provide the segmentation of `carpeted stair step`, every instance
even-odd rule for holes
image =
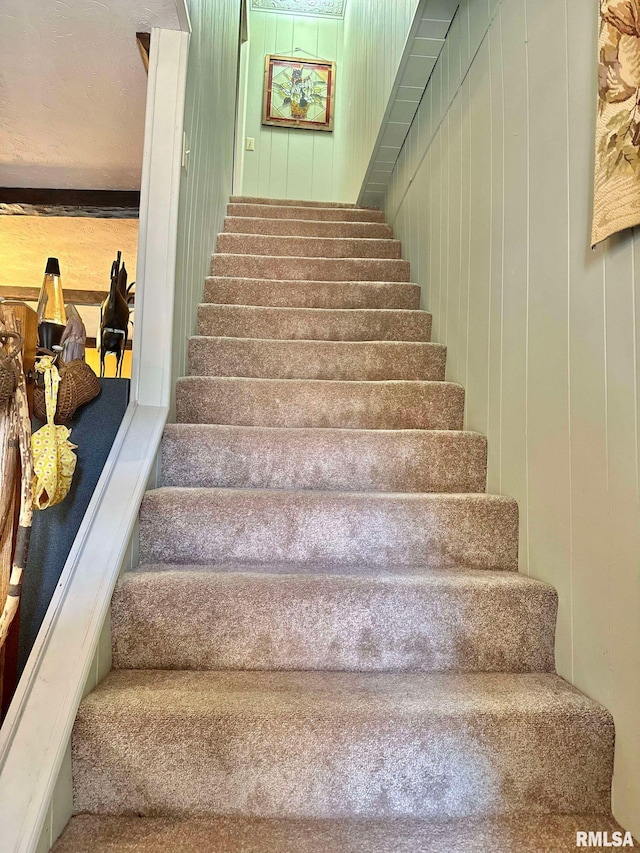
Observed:
[[[80,705],[72,739],[75,811],[79,812],[166,815],[200,814],[292,818],[399,817],[442,818],[491,816],[524,812],[608,812],[614,735],[610,713],[552,674],[438,674],[271,672],[212,672],[124,670],[112,671]]]
[[[230,199],[230,203],[248,204],[254,204],[264,206],[281,206],[298,207],[323,208],[350,209],[357,209],[353,203],[333,202],[327,202],[282,198],[273,198],[231,195]]]
[[[212,303],[283,307],[358,309],[404,309],[415,310],[420,308],[420,287],[414,283],[275,280],[209,276],[205,283],[204,301]]]
[[[270,568],[273,563],[291,567],[290,572],[318,571],[318,565],[337,564],[344,573],[359,568],[372,573],[397,570],[401,566],[425,569],[458,568],[517,570],[518,540],[518,504],[511,498],[481,494],[447,494],[369,493],[165,487],[146,492],[140,511],[140,563],[224,564],[230,567],[249,564]]]
[[[298,340],[379,341],[429,342],[431,335],[432,316],[424,311],[415,311],[384,309],[341,309],[276,307],[266,306],[220,305],[205,303],[198,306],[198,335],[261,339]]]
[[[443,382],[392,381],[378,382],[354,382],[325,380],[261,379],[234,377],[207,377],[194,376],[178,379],[176,387],[176,422],[281,427],[327,427],[351,429],[462,429],[464,409],[464,391],[461,385]]]
[[[245,203],[228,203],[227,215],[231,216],[286,219],[293,220],[339,221],[358,222],[370,222],[385,223],[384,212],[374,209],[330,207],[312,207],[303,205],[295,207],[288,205]]]
[[[402,379],[407,380],[444,380],[445,370],[446,348],[438,344],[417,342],[284,340],[202,336],[194,336],[189,341],[189,374],[287,379],[327,379],[365,381]]]
[[[308,220],[288,220],[272,218],[246,217],[238,217],[233,216],[225,218],[224,229],[226,233],[256,234],[311,237],[337,237],[350,238],[393,239],[393,229],[385,223]]]
[[[536,815],[521,814],[491,818],[468,818],[446,821],[406,819],[371,820],[287,820],[226,817],[162,817],[146,818],[102,815],[78,815],[72,818],[61,838],[53,848],[53,853],[199,853],[343,853],[575,853],[577,832],[600,833],[599,839],[615,840],[614,833],[625,834],[621,826],[609,815],[589,813],[565,815],[550,814]],[[590,846],[591,853],[607,853],[612,849],[599,844]]]
[[[217,252],[224,253],[269,256],[292,256],[304,258],[356,258],[397,259],[401,257],[400,242],[392,239],[371,239],[336,237],[287,236],[222,233],[217,237]]]
[[[130,571],[122,576],[113,598],[111,614],[114,669],[406,671],[425,672],[553,672],[557,595],[551,587],[515,572],[464,571],[385,576],[294,575],[247,572],[217,572],[206,567],[195,570]]]
[[[487,439],[478,433],[446,430],[401,430],[287,429],[220,425],[170,424],[165,429],[162,444],[161,483],[165,486],[311,490],[462,493],[467,492],[485,492]]]
[[[346,280],[361,281],[389,281],[410,282],[410,266],[408,261],[396,259],[354,258],[293,257],[234,254],[214,254],[211,261],[211,275],[220,276],[273,279],[340,281]]]

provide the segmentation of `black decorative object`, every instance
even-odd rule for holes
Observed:
[[[100,355],[100,377],[105,375],[105,357],[108,352],[116,355],[116,376],[121,376],[123,357],[127,342],[130,310],[127,301],[127,272],[124,263],[120,264],[122,252],[118,251],[117,258],[112,264],[110,294],[101,306],[100,335],[99,349]]]

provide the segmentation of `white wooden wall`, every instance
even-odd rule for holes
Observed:
[[[448,345],[448,379],[463,383],[467,389],[466,427],[489,434],[489,490],[516,496],[521,510],[520,570],[554,584],[561,596],[556,650],[559,673],[614,712],[617,736],[613,807],[620,822],[640,836],[640,633],[638,391],[640,233],[626,232],[593,251],[589,248],[596,93],[597,0],[463,0],[446,45],[395,170],[387,200],[387,212],[423,292],[423,306],[434,313],[434,339]]]
[[[251,9],[250,14],[245,136],[255,138],[255,151],[245,151],[241,193],[250,196],[326,201],[348,200],[339,183],[341,176],[339,165],[345,133],[342,103],[347,83],[343,61],[343,21],[339,20],[265,12]],[[337,62],[336,79],[335,130],[331,132],[281,128],[261,125],[264,66],[266,54],[298,55],[302,60],[314,57]],[[295,47],[303,49],[298,53],[293,52]]]
[[[184,127],[190,152],[186,170],[182,174],[178,225],[177,272],[174,314],[173,355],[173,378],[187,374],[187,344],[189,336],[194,333],[197,304],[202,301],[205,277],[208,273],[211,255],[215,249],[216,235],[221,229],[232,186],[240,5],[239,0],[190,0],[192,33],[190,42]]]
[[[410,27],[419,0],[347,0],[345,22],[344,77],[346,88],[343,105],[343,119],[345,132],[341,179],[341,192],[347,200],[355,202],[358,197],[386,108]]]

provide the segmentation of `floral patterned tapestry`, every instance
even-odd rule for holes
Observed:
[[[598,109],[596,137],[595,183],[592,246],[618,231],[640,224],[640,0],[600,0],[600,15]]]

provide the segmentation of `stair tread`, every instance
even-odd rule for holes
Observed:
[[[462,386],[442,381],[391,380],[282,379],[220,376],[187,376],[176,382],[176,419],[180,422],[273,426],[381,428],[420,428],[461,429],[463,424],[464,392]]]
[[[432,386],[440,389],[444,387],[463,388],[459,383],[436,380],[410,380],[400,379],[378,380],[350,380],[316,379],[285,379],[254,377],[183,376],[178,381],[182,383],[191,383],[195,385],[202,382],[259,383],[272,383],[274,387],[278,383],[285,383],[282,387],[290,387],[295,383],[299,383],[307,388],[312,386],[324,389],[332,385],[355,388],[356,386],[371,387],[390,386],[416,388],[420,386]]]
[[[262,264],[267,256],[271,261],[308,261],[312,262],[321,261],[331,262],[332,266],[353,262],[363,264],[374,264],[382,268],[387,264],[395,267],[408,269],[409,262],[401,258],[384,258],[352,257],[346,258],[306,256],[274,255],[265,256],[257,253],[217,252],[211,256],[217,258],[254,258]],[[308,240],[313,239],[301,237],[292,239]],[[246,235],[253,238],[258,235]],[[381,242],[397,242],[384,240]],[[263,235],[266,239],[269,235]],[[408,281],[407,278],[400,281]],[[365,279],[369,281],[374,279]]]
[[[573,715],[581,717],[587,714],[599,719],[607,728],[612,724],[609,712],[557,675],[550,673],[358,673],[331,672],[112,670],[81,705],[81,710],[109,719],[121,718],[145,708],[154,715],[193,719],[200,716],[251,717],[265,719],[270,715],[305,721],[317,719],[341,721],[350,716],[357,717],[356,725],[367,727],[375,720],[432,719],[436,717],[467,716],[479,714],[500,716]]]
[[[463,437],[473,437],[478,440],[486,441],[484,434],[471,430],[439,430],[409,429],[387,430],[306,427],[281,427],[210,424],[171,423],[166,425],[165,432],[177,437],[181,434],[205,435],[209,434],[214,435],[229,432],[235,435],[256,436],[254,437],[268,436],[286,441],[318,438],[328,442],[343,440],[356,442],[363,438],[370,438],[384,445],[390,440],[394,443],[436,436],[454,441]]]
[[[254,671],[113,670],[81,703],[72,737],[77,811],[155,814],[242,814],[257,817],[455,817],[473,814],[606,810],[610,795],[613,736],[612,715],[556,675],[535,673],[397,673]]]
[[[239,337],[224,335],[194,335],[189,340],[189,376],[240,376],[257,378],[347,380],[412,380],[441,381],[445,379],[446,348],[442,345],[418,341],[350,341]]]
[[[484,492],[486,483],[486,438],[478,433],[456,430],[379,430],[327,428],[236,426],[212,424],[171,424],[165,428],[162,447],[162,485],[361,491],[444,492]]]
[[[147,492],[142,502],[140,518],[140,553],[142,562],[219,563],[290,563],[306,570],[323,562],[353,567],[369,563],[383,569],[393,561],[441,568],[462,566],[517,571],[518,502],[508,497],[474,493],[463,494],[356,492],[164,487]]]
[[[356,244],[383,245],[392,244],[396,246],[400,246],[400,241],[392,237],[363,237],[333,236],[329,235],[320,237],[301,235],[290,235],[256,234],[249,232],[223,232],[218,233],[217,237],[227,239],[231,242],[242,239],[262,241],[276,245],[286,241],[303,247],[325,242],[332,243],[339,243],[343,242]],[[226,252],[222,250],[223,254],[234,254],[234,252]],[[353,257],[363,257],[357,255]],[[299,256],[304,257],[304,254]]]
[[[208,276],[205,281],[204,303],[259,305],[276,307],[357,308],[418,309],[420,302],[420,287],[413,282],[308,280],[247,278],[227,276]]]
[[[343,209],[372,209],[370,208],[357,208],[356,204],[350,203],[336,202],[332,201],[324,202],[310,200],[281,198],[274,198],[253,196],[231,195],[229,204],[258,204],[266,206],[281,206],[304,207],[328,208]]]
[[[310,237],[303,235],[271,235],[269,234],[259,235],[249,232],[226,232],[222,231],[217,234],[218,237],[228,237],[239,238],[244,237],[253,239],[258,237],[267,241],[278,242],[284,239],[295,242],[299,241],[303,244],[320,241],[346,241],[348,242],[361,241],[373,243],[390,243],[399,244],[400,241],[392,237],[385,237],[379,238],[373,237],[358,237],[328,236],[320,238]]]
[[[377,222],[351,222],[343,220],[306,220],[280,219],[273,217],[226,216],[224,223],[224,233],[263,234],[286,236],[314,236],[318,237],[333,236],[359,237],[385,239],[393,239],[393,229],[388,224]]]
[[[420,285],[414,282],[408,281],[398,281],[382,279],[378,280],[336,279],[319,279],[315,280],[307,279],[280,279],[282,280],[245,277],[247,276],[207,275],[205,281],[231,280],[234,281],[253,282],[263,284],[267,282],[274,285],[289,286],[296,283],[303,284],[308,287],[317,284],[327,285],[332,287],[339,288],[344,285],[353,285],[364,288],[370,287],[383,286],[395,288],[402,288],[411,287],[420,289]]]
[[[312,316],[324,319],[334,316],[338,317],[343,316],[349,318],[360,315],[364,317],[381,317],[387,315],[392,317],[399,316],[404,317],[413,316],[422,317],[429,316],[429,312],[421,309],[375,308],[340,308],[281,306],[274,306],[252,305],[203,302],[198,304],[198,308],[219,308],[232,311],[247,311],[253,313],[268,315],[289,315]]]
[[[169,567],[147,567],[122,574],[115,593],[112,608],[113,668],[139,669],[399,671],[412,672],[554,672],[553,638],[558,600],[552,587],[519,574],[473,570],[367,575],[293,573],[243,570],[218,571],[215,567]]]
[[[293,577],[325,576],[332,578],[380,578],[384,579],[403,578],[418,578],[434,576],[434,584],[438,575],[442,574],[444,584],[449,577],[460,573],[469,580],[471,573],[523,577],[518,571],[504,572],[500,570],[476,569],[462,565],[458,568],[435,568],[419,563],[388,562],[382,565],[377,565],[366,563],[350,563],[317,561],[301,564],[291,561],[286,562],[268,561],[264,563],[242,561],[210,563],[141,562],[134,571],[138,573],[160,573],[167,572],[233,574],[279,576],[283,575]]]
[[[311,575],[307,572],[296,573],[290,565],[281,567],[282,571],[269,572],[269,568],[248,564],[236,564],[225,570],[223,566],[200,564],[189,565],[177,564],[143,564],[121,575],[120,584],[134,582],[137,577],[154,575],[164,576],[170,573],[177,573],[182,577],[191,575],[198,578],[209,578],[212,583],[222,582],[224,578],[238,577],[260,584],[268,584],[271,580],[294,585],[318,587],[325,581],[347,587],[378,588],[390,587],[425,588],[436,590],[459,589],[476,589],[555,590],[550,584],[520,573],[466,568],[454,569],[433,569],[426,567],[400,567],[399,571],[386,573],[378,571],[374,574],[340,570],[341,566],[336,566],[336,572],[324,574],[320,571]]]
[[[237,254],[258,255],[268,258],[275,256],[300,257],[317,257],[347,259],[363,258],[380,259],[401,259],[401,245],[399,241],[388,237],[337,236],[329,235],[320,236],[259,234],[231,232],[220,232],[217,237],[217,254]]]
[[[200,335],[211,336],[240,337],[259,339],[333,340],[352,341],[362,340],[377,341],[390,340],[427,342],[430,338],[432,317],[428,312],[414,309],[358,308],[322,308],[257,306],[221,303],[200,303],[197,310],[197,330]]]
[[[296,220],[339,221],[373,222],[384,223],[385,219],[383,212],[377,209],[348,207],[313,207],[306,205],[293,206],[289,204],[262,204],[255,202],[237,202],[231,201],[227,208],[227,214],[232,215],[279,218]]]
[[[408,282],[410,278],[410,265],[408,261],[397,258],[366,258],[296,257],[277,255],[268,256],[256,254],[222,253],[211,256],[211,275],[228,275],[232,277],[244,277],[268,279],[319,280],[353,280],[376,281],[384,280]]]
[[[198,308],[198,333],[202,336],[251,337],[265,340],[280,335],[279,339],[314,340],[376,341],[395,340],[402,342],[429,342],[431,323],[431,313],[422,310],[397,308],[337,308],[230,304],[226,303],[199,303]],[[351,338],[331,337],[338,334],[353,334]],[[230,332],[225,330],[232,323]]]
[[[233,817],[160,817],[152,818],[80,815],[74,816],[53,849],[53,853],[146,853],[280,853],[576,853],[576,832],[583,831],[615,832],[624,831],[610,815],[589,813],[565,815],[520,815],[489,818],[469,818],[445,821],[406,819],[368,820],[359,819],[329,820],[256,819]],[[591,851],[604,851],[605,847],[591,846]]]

